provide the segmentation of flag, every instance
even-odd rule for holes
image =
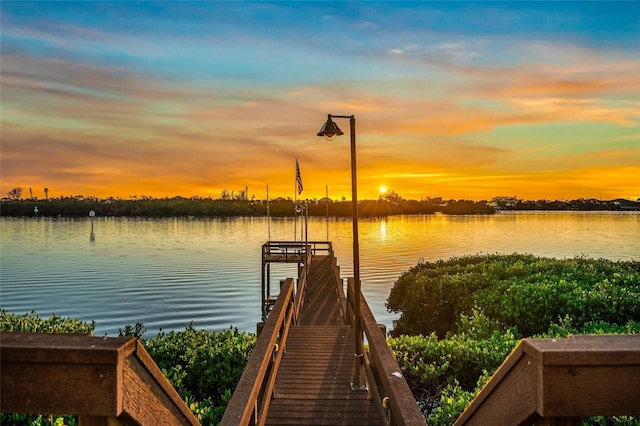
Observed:
[[[296,181],[298,193],[300,195],[303,190],[303,186],[298,163],[297,158],[296,160]]]

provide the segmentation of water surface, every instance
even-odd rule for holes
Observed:
[[[217,219],[148,219],[98,218],[94,221],[95,241],[89,242],[90,220],[18,219],[1,219],[0,272],[0,306],[14,313],[24,313],[33,310],[46,317],[53,313],[97,322],[96,334],[116,335],[119,328],[142,321],[147,328],[147,335],[153,335],[159,330],[183,329],[192,320],[197,328],[218,330],[234,326],[251,333],[260,319],[261,277],[261,245],[268,240],[292,240],[299,237],[300,226],[291,219],[271,219],[261,217]],[[397,277],[422,259],[429,261],[479,253],[525,253],[560,258],[583,256],[621,260],[640,259],[640,214],[609,212],[520,212],[491,215],[455,216],[440,215],[404,216],[360,220],[361,275],[363,291],[377,320],[391,328],[395,315],[387,312],[384,303]],[[329,239],[333,242],[343,278],[352,275],[351,220],[329,219]],[[313,217],[308,224],[309,240],[326,240],[327,220]],[[296,275],[295,267],[291,265],[273,265],[272,280]]]

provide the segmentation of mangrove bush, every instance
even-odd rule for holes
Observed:
[[[402,275],[391,290],[387,303],[388,309],[401,314],[388,341],[408,382],[430,425],[451,425],[508,355],[522,337],[566,337],[572,334],[628,334],[640,332],[640,263],[635,261],[617,262],[600,259],[579,258],[558,260],[518,254],[506,255],[475,255],[434,262],[421,262]],[[627,417],[598,418],[586,419],[586,425],[640,425],[640,420]]]

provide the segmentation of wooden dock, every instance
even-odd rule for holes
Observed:
[[[401,425],[424,424],[424,420],[379,327],[364,300],[363,329],[368,341],[370,354],[355,357],[354,315],[352,305],[353,290],[345,292],[330,242],[270,242],[263,245],[263,316],[266,320],[253,353],[222,420],[222,425]],[[270,265],[274,262],[299,263],[299,276],[297,280],[290,278],[281,283],[277,299],[271,296]],[[360,370],[366,374],[367,389],[352,389],[356,360],[362,364]]]
[[[288,338],[286,353],[283,357],[276,379],[273,399],[270,404],[265,425],[380,425],[375,408],[366,391],[352,391],[350,384],[353,376],[354,362],[354,339],[352,327],[346,326],[320,326],[307,325],[293,327]]]
[[[316,256],[311,260],[310,273],[303,308],[300,313],[299,322],[290,329],[283,358],[276,378],[273,399],[270,404],[265,424],[270,425],[380,425],[375,408],[366,391],[351,391],[351,382],[353,378],[355,346],[353,328],[343,323],[335,278],[332,269],[330,256]]]

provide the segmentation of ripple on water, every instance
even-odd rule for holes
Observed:
[[[265,218],[243,218],[200,220],[160,219],[156,220],[96,219],[96,242],[89,243],[89,225],[87,221],[2,219],[0,246],[2,257],[0,281],[0,306],[12,312],[23,313],[35,310],[43,317],[54,313],[87,321],[97,320],[96,334],[115,334],[127,324],[144,323],[150,336],[160,330],[181,330],[193,320],[197,328],[220,330],[233,325],[242,330],[253,332],[261,314],[261,246],[268,238]],[[576,212],[556,214],[523,213],[476,217],[450,217],[443,215],[393,217],[363,221],[360,234],[361,272],[364,293],[377,321],[391,327],[396,316],[387,312],[384,303],[395,280],[422,258],[431,261],[469,254],[522,252],[561,258],[582,255],[620,260],[638,259],[640,251],[640,214],[585,214]],[[330,220],[330,234],[343,277],[352,276],[351,221]],[[273,219],[270,234],[280,240],[289,240],[293,234],[293,221]],[[273,265],[271,271],[271,286],[276,289],[279,279],[296,276],[296,265]],[[326,229],[324,220],[310,219],[309,233],[325,239]]]

